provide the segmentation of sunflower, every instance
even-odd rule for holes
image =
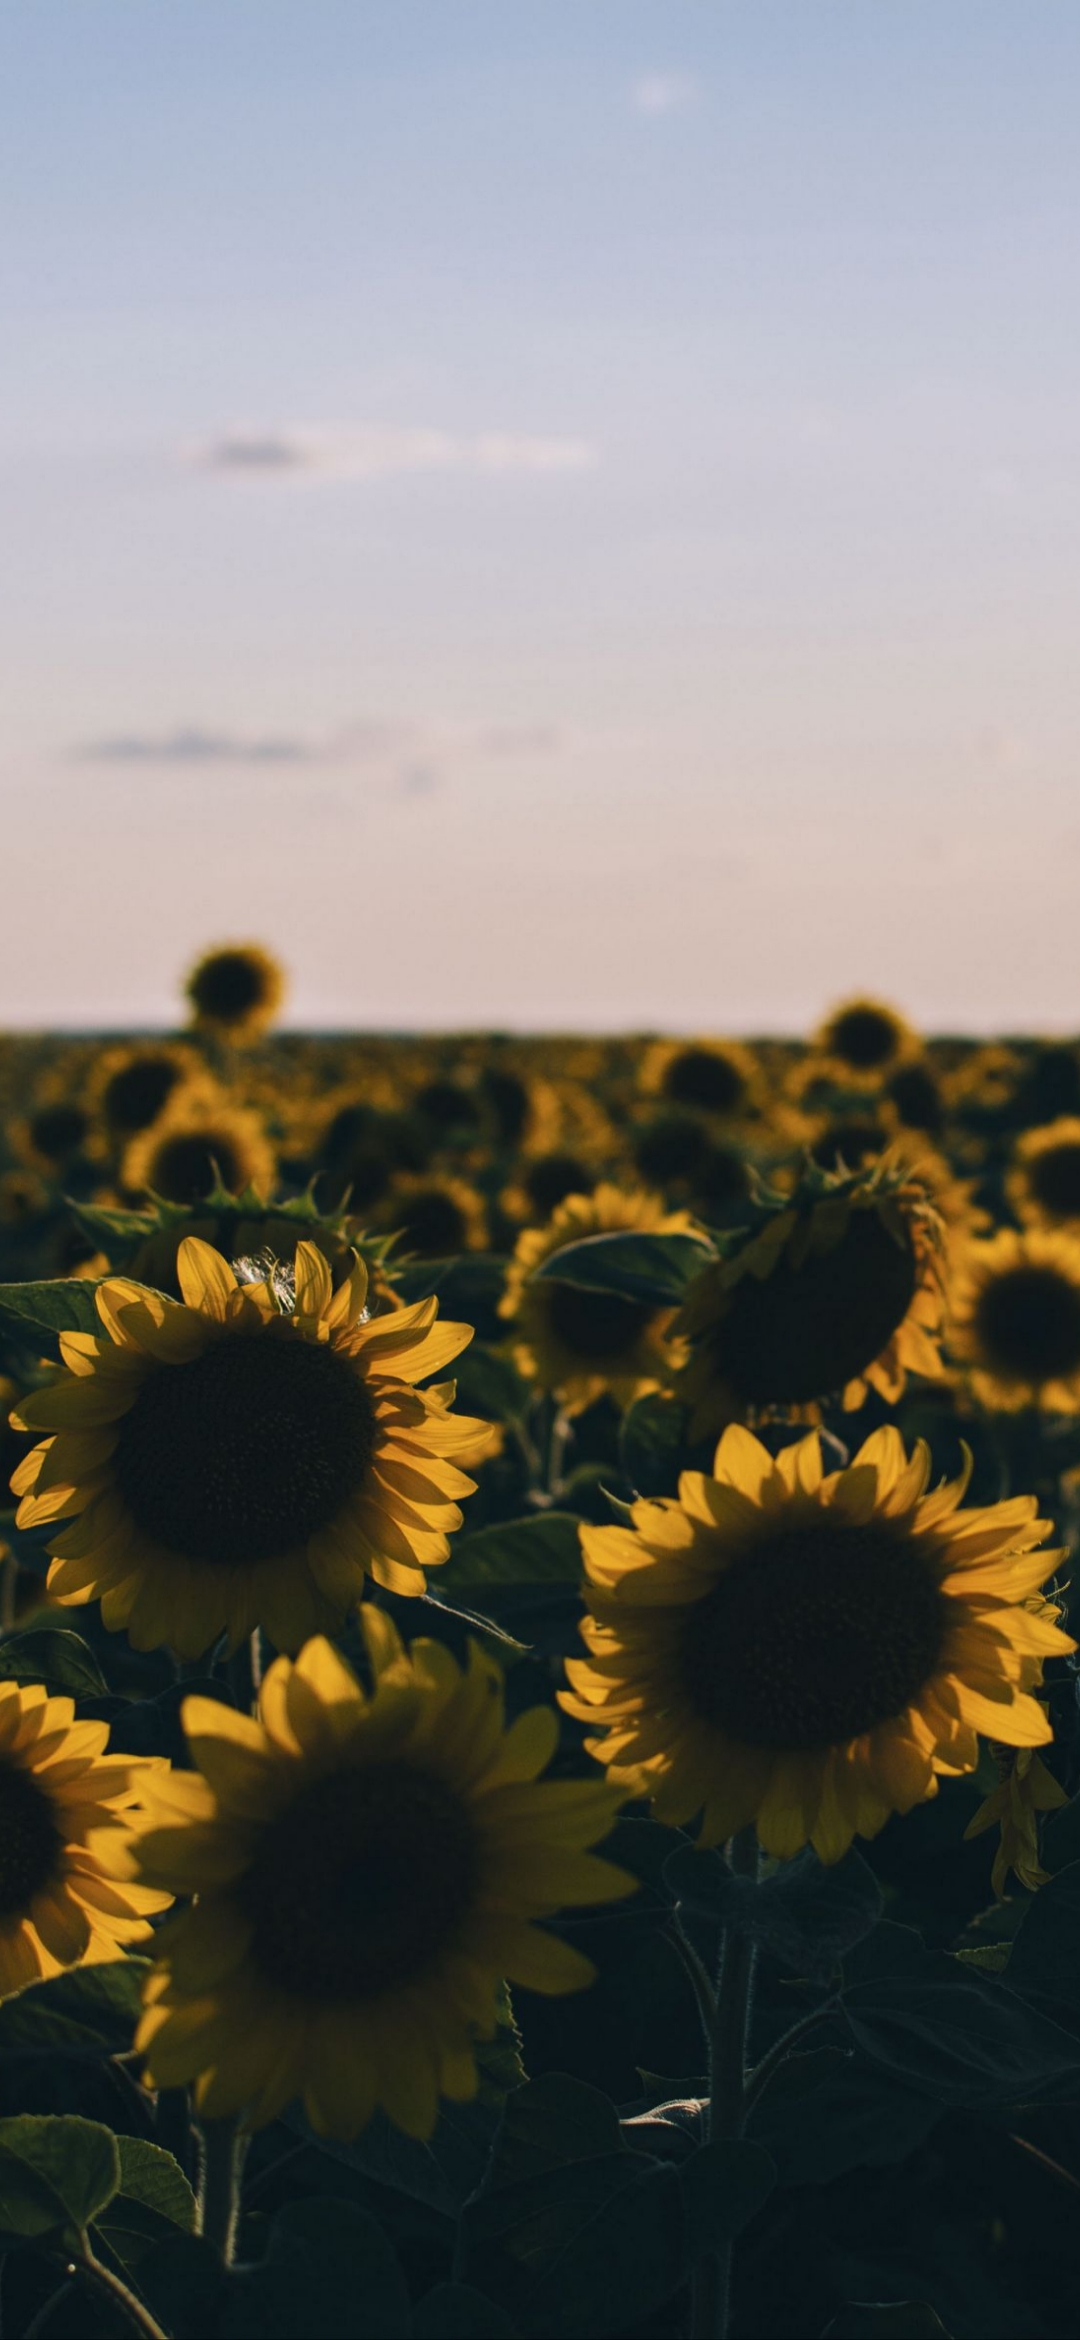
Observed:
[[[112,1961],[149,1935],[148,1917],[168,1907],[173,1894],[142,1883],[125,1883],[122,1850],[143,1803],[145,1784],[168,1769],[156,1760],[105,1754],[109,1733],[105,1722],[76,1721],[72,1699],[50,1696],[42,1685],[0,1684],[0,1996],[78,1963]]]
[[[154,1123],[177,1088],[197,1082],[205,1070],[196,1051],[185,1043],[163,1039],[120,1045],[102,1050],[95,1061],[87,1090],[88,1111],[103,1123],[111,1139],[125,1141]]]
[[[936,1794],[938,1775],[968,1773],[978,1761],[977,1731],[1020,1748],[1041,1745],[1053,1736],[1044,1709],[1030,1693],[1045,1657],[1075,1646],[1057,1625],[1030,1614],[1023,1601],[1049,1574],[1060,1554],[1034,1549],[1050,1530],[1030,1496],[979,1509],[960,1509],[970,1470],[928,1494],[930,1451],[920,1443],[909,1460],[895,1427],[876,1431],[845,1470],[823,1477],[820,1439],[815,1431],[774,1458],[750,1432],[733,1424],[719,1442],[713,1475],[684,1473],[677,1500],[639,1500],[632,1508],[633,1528],[581,1526],[590,1615],[582,1629],[590,1657],[568,1663],[564,1707],[599,1733],[585,1742],[626,1795],[653,1797],[660,1818],[681,1825],[701,1813],[701,1843],[717,1844],[751,1821],[766,1852],[787,1858],[809,1842],[826,1863],[840,1859],[856,1835],[873,1836],[887,1819]]]
[[[1080,1233],[1080,1116],[1062,1116],[1051,1123],[1025,1131],[1016,1145],[1013,1165],[1006,1179],[1006,1191],[1014,1211],[1025,1224],[1046,1228],[1068,1226]]]
[[[607,1391],[624,1408],[668,1379],[679,1358],[666,1341],[674,1310],[567,1283],[536,1279],[536,1270],[558,1252],[591,1236],[634,1230],[653,1233],[692,1232],[693,1224],[687,1212],[665,1213],[662,1201],[643,1192],[627,1192],[603,1183],[590,1195],[568,1196],[543,1228],[525,1230],[518,1239],[498,1313],[512,1322],[515,1340],[514,1359],[520,1373],[556,1394],[565,1411],[578,1414]]]
[[[920,1054],[920,1044],[912,1030],[896,1011],[880,1001],[860,995],[849,999],[834,1009],[816,1033],[813,1046],[838,1078],[874,1085],[895,1071],[898,1065]]]
[[[188,1205],[204,1201],[219,1184],[233,1194],[250,1186],[265,1194],[273,1183],[276,1168],[273,1148],[259,1116],[230,1102],[204,1083],[176,1091],[156,1121],[129,1141],[121,1162],[121,1183],[128,1194],[142,1196],[148,1192],[166,1202]]]
[[[400,1173],[393,1180],[378,1213],[378,1224],[400,1235],[399,1253],[428,1259],[449,1258],[467,1250],[484,1250],[489,1239],[485,1202],[476,1187],[459,1177],[434,1172],[427,1174]]]
[[[727,1120],[737,1120],[753,1114],[761,1104],[758,1066],[751,1050],[733,1041],[703,1039],[694,1041],[656,1042],[647,1050],[641,1069],[641,1086],[648,1092],[660,1096],[669,1106],[694,1108]]]
[[[233,1042],[255,1039],[274,1020],[284,996],[284,974],[277,962],[259,946],[247,944],[221,946],[200,959],[184,986],[198,1028]]]
[[[21,1402],[14,1426],[51,1434],[21,1463],[12,1480],[22,1526],[59,1523],[48,1590],[64,1606],[100,1599],[105,1626],[126,1629],[137,1649],[168,1644],[184,1658],[198,1657],[224,1632],[232,1649],[259,1623],[279,1649],[295,1649],[312,1629],[335,1629],[362,1592],[365,1572],[398,1594],[421,1594],[425,1569],[447,1558],[446,1534],[462,1524],[457,1501],[474,1487],[450,1459],[486,1448],[489,1424],[451,1415],[452,1382],[421,1392],[414,1387],[468,1345],[470,1327],[438,1323],[435,1298],[369,1320],[365,1314],[367,1267],[357,1257],[349,1281],[334,1294],[329,1266],[312,1243],[298,1244],[290,1308],[279,1280],[242,1284],[218,1251],[191,1237],[177,1256],[182,1305],[124,1278],[108,1278],[96,1292],[104,1333],[59,1336],[67,1376]]]
[[[1080,1238],[1071,1232],[1003,1229],[988,1239],[970,1242],[959,1250],[949,1288],[949,1351],[980,1402],[993,1411],[1015,1412],[1030,1406],[1063,1413],[1080,1412]]]
[[[151,2086],[194,2084],[198,2109],[211,2118],[239,2112],[252,2128],[271,2120],[296,2096],[321,2135],[354,2137],[380,2104],[399,2127],[421,2139],[432,2134],[440,2095],[463,2101],[477,2092],[476,2039],[495,2033],[497,1984],[504,1978],[555,1995],[588,1985],[594,1971],[583,1955],[534,1922],[564,1906],[606,1902],[634,1890],[634,1879],[586,1850],[606,1834],[621,1798],[600,1779],[539,1781],[557,1741],[557,1719],[548,1706],[522,1714],[506,1731],[500,1670],[474,1642],[463,1670],[437,1641],[416,1640],[407,1654],[386,1615],[366,1605],[361,1615],[374,1686],[370,1699],[328,1641],[311,1640],[294,1663],[279,1658],[264,1679],[257,1721],[200,1696],[186,1700],[182,1717],[199,1770],[163,1780],[149,1830],[132,1850],[139,1879],[196,1898],[161,1930],[138,2043],[147,2053]]]
[[[692,1282],[673,1329],[689,1341],[691,1353],[678,1385],[693,1409],[691,1436],[703,1436],[751,1413],[782,1412],[797,1419],[816,1419],[818,1402],[840,1392],[847,1411],[862,1405],[871,1386],[894,1403],[910,1370],[934,1378],[942,1372],[936,1341],[940,1318],[942,1222],[927,1185],[889,1152],[868,1171],[845,1175],[808,1167],[791,1196],[767,1195],[756,1208],[751,1226],[719,1241],[725,1254]]]

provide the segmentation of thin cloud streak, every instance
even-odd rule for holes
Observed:
[[[439,429],[377,424],[299,424],[265,427],[236,426],[188,447],[180,457],[190,468],[233,478],[266,481],[374,480],[395,475],[454,471],[485,475],[552,475],[584,471],[595,466],[599,454],[593,443],[580,437],[493,431],[465,436]]]

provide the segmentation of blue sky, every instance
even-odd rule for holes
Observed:
[[[800,1029],[841,991],[870,984],[938,1028],[1076,1025],[1078,516],[1079,15],[1051,0],[588,1],[312,0],[21,0],[0,17],[0,291],[7,330],[0,434],[5,915],[0,925],[0,1021],[97,1024],[168,1020],[185,963],[207,940],[258,935],[288,962],[299,1023]]]

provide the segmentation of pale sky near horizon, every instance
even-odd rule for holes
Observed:
[[[182,970],[206,942],[260,938],[286,961],[299,1025],[802,1030],[843,992],[869,986],[936,1029],[1079,1029],[1078,345],[1080,11],[1034,0],[377,0],[12,0],[0,16],[2,662],[0,1025],[144,1025],[175,1020]]]

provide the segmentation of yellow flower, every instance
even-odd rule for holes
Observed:
[[[610,1184],[600,1184],[591,1196],[569,1195],[543,1228],[525,1230],[517,1240],[499,1313],[512,1321],[515,1338],[514,1359],[520,1373],[555,1393],[567,1413],[577,1414],[608,1391],[623,1408],[667,1379],[681,1352],[672,1352],[665,1340],[674,1310],[570,1284],[534,1280],[540,1266],[564,1248],[599,1234],[632,1231],[654,1233],[691,1232],[694,1224],[686,1212],[666,1213],[660,1200],[641,1191],[624,1192]]]
[[[813,1045],[837,1078],[874,1085],[921,1051],[919,1041],[901,1016],[888,1005],[860,994],[836,1006],[816,1034]]]
[[[401,1233],[395,1256],[415,1256],[432,1259],[451,1257],[467,1250],[484,1250],[489,1238],[485,1202],[476,1187],[461,1178],[438,1172],[413,1174],[404,1172],[396,1174],[377,1215],[380,1228]]]
[[[195,1049],[186,1043],[164,1039],[121,1044],[101,1050],[94,1061],[87,1089],[87,1109],[102,1121],[110,1139],[126,1140],[156,1121],[177,1088],[199,1082],[205,1070]]]
[[[194,968],[185,987],[197,1027],[232,1041],[255,1039],[274,1019],[284,995],[284,976],[278,963],[259,946],[248,944],[225,945],[205,955]]]
[[[312,1629],[335,1629],[362,1592],[365,1572],[397,1593],[421,1594],[425,1569],[447,1559],[447,1534],[462,1523],[456,1498],[474,1490],[453,1460],[489,1438],[489,1424],[450,1414],[455,1385],[414,1388],[468,1345],[470,1327],[438,1323],[435,1298],[370,1319],[363,1314],[368,1274],[358,1258],[348,1282],[333,1292],[330,1268],[313,1243],[297,1245],[292,1311],[282,1311],[279,1281],[242,1285],[218,1251],[190,1237],[177,1256],[182,1304],[120,1277],[106,1280],[96,1294],[104,1334],[62,1334],[65,1377],[21,1402],[15,1426],[50,1433],[13,1474],[22,1526],[62,1523],[51,1549],[50,1596],[65,1606],[100,1599],[105,1626],[126,1629],[137,1649],[168,1644],[186,1658],[200,1655],[224,1632],[232,1649],[259,1623],[279,1648],[295,1649]]]
[[[155,1821],[132,1852],[139,1878],[195,1898],[156,1938],[160,1962],[137,2041],[147,2052],[151,2086],[195,2085],[198,2108],[209,2117],[240,2112],[250,2127],[267,2122],[297,2095],[320,2134],[355,2136],[379,2104],[410,2135],[430,2135],[441,2095],[464,2101],[476,2091],[475,2039],[495,2032],[497,1983],[505,1977],[547,1994],[576,1990],[594,1978],[587,1959],[534,1922],[567,1905],[601,1903],[633,1890],[634,1879],[586,1850],[608,1831],[620,1798],[601,1779],[538,1781],[559,1735],[551,1708],[532,1709],[505,1730],[501,1673],[474,1642],[464,1671],[438,1642],[416,1640],[407,1654],[387,1616],[367,1605],[361,1615],[375,1687],[369,1699],[328,1641],[312,1640],[294,1663],[279,1658],[263,1681],[258,1721],[201,1697],[187,1699],[182,1717],[199,1770],[163,1782]]]
[[[1006,1179],[1007,1196],[1018,1217],[1028,1225],[1045,1228],[1068,1226],[1074,1234],[1080,1233],[1080,1117],[1067,1115],[1025,1132],[1017,1142],[1013,1165]]]
[[[923,1181],[890,1152],[863,1174],[808,1172],[790,1197],[768,1197],[757,1210],[757,1224],[732,1242],[724,1258],[705,1269],[689,1288],[673,1329],[690,1342],[691,1358],[679,1377],[679,1388],[692,1409],[691,1436],[706,1436],[733,1419],[777,1410],[805,1420],[816,1420],[819,1401],[839,1392],[848,1411],[862,1405],[871,1386],[891,1403],[901,1394],[908,1370],[936,1378],[942,1371],[939,1355],[941,1218]]]
[[[0,1996],[79,1963],[113,1961],[150,1934],[148,1917],[168,1907],[173,1894],[145,1884],[124,1882],[123,1849],[142,1808],[145,1784],[168,1770],[155,1760],[106,1754],[108,1724],[75,1720],[72,1699],[50,1696],[42,1685],[22,1686],[0,1682]]]
[[[726,1120],[738,1120],[757,1111],[761,1102],[759,1070],[752,1051],[734,1041],[703,1039],[694,1041],[656,1042],[647,1051],[641,1069],[641,1087],[672,1105],[695,1108]]]
[[[993,1751],[999,1768],[999,1784],[983,1802],[964,1833],[968,1840],[997,1824],[1001,1834],[992,1869],[992,1889],[999,1899],[1004,1898],[1009,1873],[1014,1873],[1025,1888],[1033,1892],[1049,1880],[1040,1860],[1038,1822],[1040,1813],[1063,1806],[1069,1801],[1065,1791],[1033,1748],[996,1747]]]
[[[275,1154],[259,1115],[231,1103],[206,1082],[175,1091],[157,1120],[133,1137],[123,1152],[120,1175],[122,1185],[129,1195],[141,1196],[149,1192],[164,1202],[189,1206],[203,1201],[221,1186],[232,1196],[250,1188],[263,1195],[269,1191],[275,1175]]]
[[[1059,1554],[1033,1549],[1049,1531],[1031,1496],[980,1509],[960,1509],[968,1474],[927,1494],[930,1454],[920,1443],[910,1460],[894,1427],[876,1431],[844,1471],[825,1476],[816,1432],[773,1457],[746,1429],[732,1425],[717,1448],[714,1477],[684,1473],[677,1500],[637,1501],[631,1528],[582,1526],[590,1617],[582,1628],[590,1658],[567,1663],[566,1709],[594,1727],[586,1744],[626,1795],[653,1797],[660,1818],[682,1825],[701,1813],[701,1842],[715,1845],[752,1821],[767,1853],[787,1858],[809,1841],[824,1862],[840,1859],[856,1835],[873,1836],[888,1818],[936,1794],[938,1774],[967,1773],[978,1761],[977,1731],[1023,1748],[1052,1737],[1044,1709],[1029,1693],[1044,1656],[1076,1646],[1055,1624],[1027,1613],[1023,1600],[1051,1571]]]
[[[993,1410],[1011,1413],[1030,1406],[1066,1413],[1080,1412],[1080,1240],[1073,1233],[1003,1230],[987,1240],[970,1242],[958,1253],[949,1288],[949,1349],[980,1403]]]

